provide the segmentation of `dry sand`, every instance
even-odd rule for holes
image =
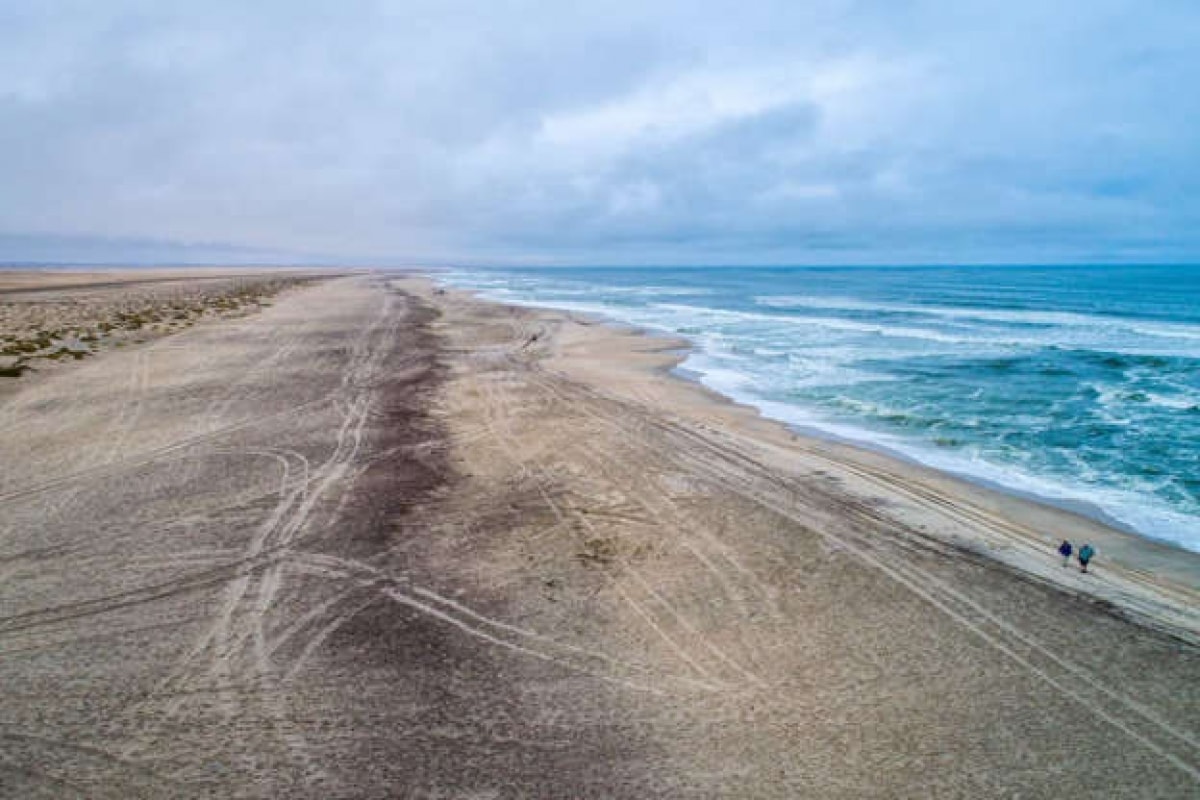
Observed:
[[[139,344],[184,330],[204,319],[238,317],[263,308],[280,292],[321,278],[323,271],[219,269],[196,271],[147,269],[85,273],[65,271],[0,270],[0,379],[55,370],[110,349]],[[0,381],[0,399],[29,381]]]
[[[1194,797],[1200,788],[1200,656],[1195,558],[1128,539],[1077,517],[978,489],[880,456],[792,435],[665,373],[678,358],[667,343],[564,315],[489,305],[415,281],[355,276],[281,293],[273,305],[237,320],[203,320],[189,329],[23,380],[0,406],[0,792],[4,797]],[[1051,550],[1063,531],[1096,537],[1102,556],[1092,577],[1061,569]]]

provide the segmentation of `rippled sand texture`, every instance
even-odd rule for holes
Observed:
[[[24,384],[0,408],[0,795],[15,797],[991,797],[1192,797],[1200,786],[1200,651],[1186,642],[1193,592],[1184,584],[1149,581],[1128,613],[1171,629],[1175,637],[1124,621],[1075,585],[1000,565],[1001,541],[1021,550],[1021,516],[939,483],[784,434],[662,375],[664,345],[565,317],[482,304],[414,282],[357,275],[282,293],[272,305],[238,320],[209,320],[159,340],[103,354]],[[948,537],[953,528],[978,546],[970,553]]]

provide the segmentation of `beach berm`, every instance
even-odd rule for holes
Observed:
[[[807,439],[669,374],[682,346],[569,313],[514,308],[439,289],[426,278],[380,273],[323,275],[236,316],[209,315],[173,333],[13,380],[0,412],[0,795],[7,797],[1012,797],[1193,797],[1200,788],[1200,632],[1195,562],[1083,519],[833,442]],[[1061,568],[1061,539],[1093,543],[1098,553],[1087,574]]]

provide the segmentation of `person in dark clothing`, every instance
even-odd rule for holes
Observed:
[[[1057,552],[1063,557],[1063,567],[1069,566],[1070,559],[1073,552],[1072,544],[1067,540],[1063,540]]]
[[[1078,556],[1081,567],[1081,572],[1087,573],[1088,569],[1088,565],[1095,553],[1094,548],[1089,544],[1085,544],[1079,551]]]

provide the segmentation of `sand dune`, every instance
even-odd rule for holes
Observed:
[[[0,406],[0,795],[15,797],[287,796],[292,797],[1192,797],[1200,788],[1200,655],[1195,561],[1071,517],[848,448],[800,438],[666,375],[671,345],[563,315],[493,306],[410,279],[355,275],[287,292],[250,317],[214,321],[25,380]],[[1061,569],[1047,545],[1065,530],[1097,537],[1103,558],[1089,579]]]

